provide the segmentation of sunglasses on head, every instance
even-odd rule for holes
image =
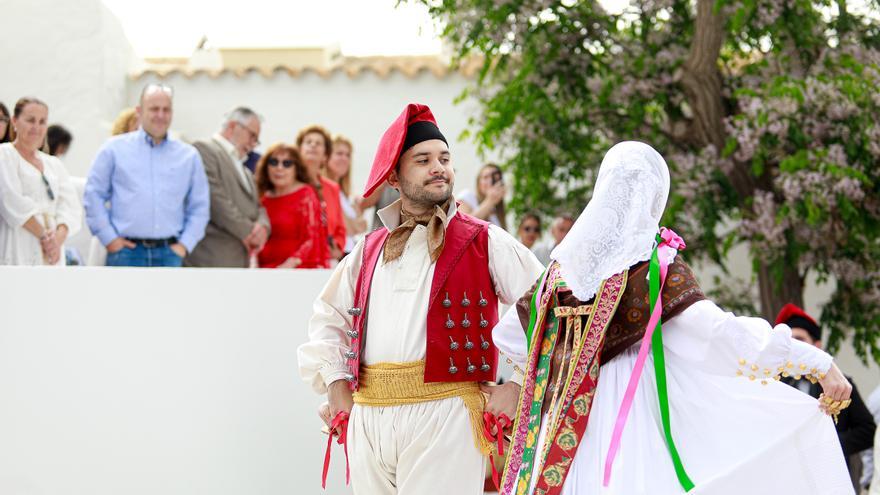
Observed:
[[[267,159],[267,164],[272,167],[276,167],[280,165],[279,164],[285,168],[290,168],[294,166],[294,161],[289,159],[281,161],[275,157]]]
[[[166,84],[158,83],[148,83],[144,88],[142,94],[146,95],[155,91],[159,91],[164,93],[168,95],[169,97],[173,97],[174,91],[172,87]]]
[[[54,193],[45,175],[41,174],[42,181],[44,184],[50,201],[54,201],[55,197]]]

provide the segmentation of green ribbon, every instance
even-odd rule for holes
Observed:
[[[692,490],[695,486],[689,477],[684,468],[671,434],[670,417],[662,334],[662,319],[658,322],[652,338],[652,352],[662,424],[666,441],[673,463],[676,474],[681,485],[686,492]],[[660,266],[657,247],[652,254],[649,266],[650,310],[652,314],[660,298]],[[658,234],[657,239],[658,247],[662,240]]]
[[[538,283],[532,297],[530,304],[530,318],[528,328],[524,331],[526,332],[527,348],[531,345],[532,338],[535,328],[538,310],[538,305],[537,301],[541,298],[542,287],[549,272],[549,268],[544,270],[538,279]]]

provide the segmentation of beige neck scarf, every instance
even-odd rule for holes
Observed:
[[[389,235],[383,250],[383,262],[387,263],[399,258],[402,254],[405,246],[416,225],[423,225],[427,227],[427,239],[430,256],[432,263],[437,261],[443,249],[445,241],[445,228],[449,199],[441,205],[435,205],[432,212],[417,216],[405,211],[401,208],[400,218],[401,222]]]

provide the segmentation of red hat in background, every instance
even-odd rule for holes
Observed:
[[[420,122],[428,123],[430,125],[421,125],[419,134],[429,139],[438,139],[445,140],[437,127],[436,121],[430,109],[426,105],[410,103],[384,133],[379,144],[364,192],[365,197],[371,195],[388,177],[395,168],[401,155],[410,147],[424,140],[420,138],[413,142],[412,136],[408,139],[411,126]],[[425,131],[426,126],[429,130]]]
[[[777,316],[775,324],[787,324],[791,327],[797,327],[805,329],[812,336],[814,340],[821,340],[821,329],[817,322],[808,314],[802,309],[796,305],[789,303],[782,308]]]

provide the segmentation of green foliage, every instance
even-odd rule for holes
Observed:
[[[561,210],[578,213],[590,198],[592,182],[605,151],[615,142],[634,139],[648,142],[665,156],[673,173],[673,188],[664,221],[686,236],[691,252],[720,265],[733,245],[748,242],[757,265],[765,264],[776,281],[804,279],[808,272],[836,281],[837,289],[823,311],[822,321],[831,329],[831,350],[848,334],[861,357],[879,360],[880,310],[880,129],[880,24],[875,18],[839,9],[847,3],[827,0],[717,0],[711,6],[721,22],[715,32],[722,39],[717,55],[721,122],[702,123],[723,134],[717,148],[699,131],[704,102],[695,98],[685,81],[692,72],[691,53],[709,53],[712,47],[694,34],[715,27],[697,8],[700,0],[646,0],[634,3],[621,13],[607,13],[598,2],[569,0],[421,0],[440,24],[457,61],[479,56],[484,63],[475,84],[461,97],[478,101],[483,112],[471,122],[471,137],[484,149],[502,149],[510,159],[503,165],[513,177],[514,197],[510,207],[517,212],[538,209],[549,215]],[[754,305],[754,296],[742,295],[743,301]],[[869,9],[880,7],[877,0],[870,0]],[[711,91],[711,81],[701,81]]]

